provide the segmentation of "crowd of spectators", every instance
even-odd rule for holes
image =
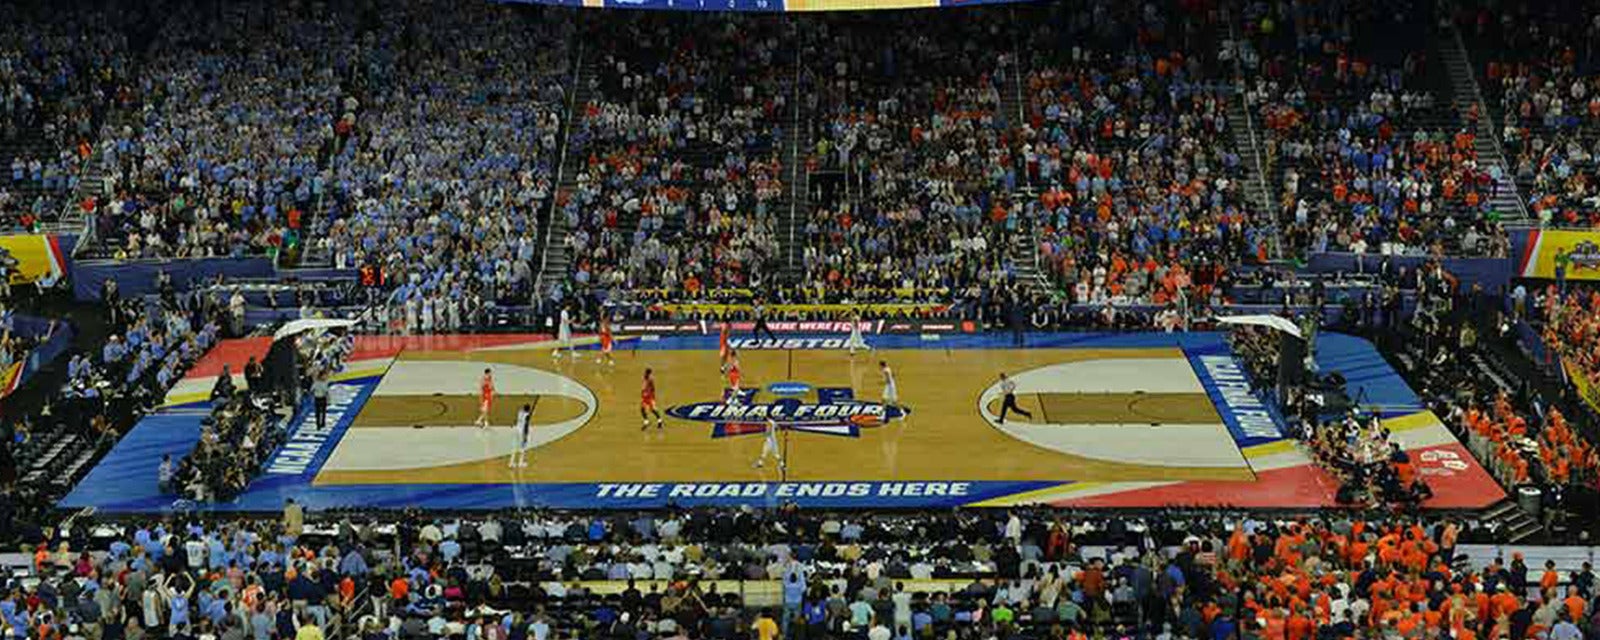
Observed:
[[[1550,562],[1538,573],[1519,555],[1478,567],[1457,563],[1456,546],[1482,534],[1473,523],[1339,514],[1313,519],[1277,519],[1214,513],[1176,513],[1108,518],[1050,510],[996,510],[868,516],[792,510],[705,510],[596,514],[536,513],[466,519],[381,518],[332,514],[307,526],[305,512],[290,500],[281,522],[264,520],[101,523],[74,517],[51,538],[34,540],[31,570],[9,577],[0,622],[20,636],[74,638],[394,638],[709,637],[823,638],[1148,637],[1170,638],[1423,636],[1575,639],[1594,627],[1594,575],[1587,565],[1562,576]],[[718,580],[777,582],[769,605],[754,602],[759,589],[718,589]]]
[[[1534,484],[1550,487],[1578,484],[1592,485],[1600,475],[1600,459],[1591,445],[1576,434],[1561,411],[1555,406],[1548,407],[1542,416],[1536,413],[1531,423],[1522,412],[1513,408],[1509,393],[1503,390],[1494,396],[1492,405],[1477,399],[1456,407],[1449,418],[1458,423],[1457,431],[1489,469],[1507,486]]]
[[[196,14],[174,12],[150,45],[136,107],[101,150],[117,189],[99,209],[97,235],[103,254],[114,258],[267,255],[292,264],[309,255],[343,268],[371,267],[395,306],[407,300],[467,295],[524,300],[531,294],[538,242],[538,211],[549,205],[563,101],[569,19],[544,20],[541,10],[482,3],[459,7],[434,2],[388,7],[359,3],[294,7],[277,3],[236,5]]]
[[[795,30],[770,17],[616,13],[585,21],[559,11],[486,5],[446,10],[431,2],[387,11],[369,2],[306,7],[249,4],[204,11],[169,10],[151,31],[135,82],[118,92],[121,117],[91,129],[84,157],[97,152],[116,188],[92,202],[102,256],[118,257],[306,255],[369,274],[394,324],[423,332],[424,308],[475,298],[474,308],[528,302],[541,267],[541,211],[563,216],[572,296],[619,288],[672,290],[690,296],[721,287],[771,288],[783,263],[779,234],[790,172],[809,173],[809,210],[797,211],[798,301],[1002,298],[1017,276],[1012,247],[1037,233],[1042,268],[1074,302],[1191,306],[1228,302],[1226,274],[1240,264],[1315,250],[1504,253],[1504,236],[1485,207],[1497,182],[1475,161],[1472,114],[1454,115],[1435,94],[1435,64],[1392,34],[1431,28],[1425,7],[1349,1],[1310,6],[1284,2],[1251,4],[1242,16],[1247,38],[1226,40],[1228,11],[1106,2],[1000,11],[820,17]],[[1239,89],[1264,130],[1281,211],[1261,211],[1241,186],[1246,169],[1227,115]],[[583,104],[570,104],[571,42],[585,40]],[[779,152],[791,136],[812,140],[796,166]],[[557,189],[555,171],[564,138],[573,186]],[[881,52],[875,33],[908,33]],[[1236,60],[1251,82],[1231,77]]]
[[[259,255],[298,243],[304,215],[324,186],[319,170],[333,149],[334,125],[341,115],[340,71],[365,68],[365,58],[355,40],[354,12],[294,10],[285,5],[235,5],[207,10],[175,2],[146,42],[132,104],[110,124],[100,144],[101,161],[113,188],[96,203],[95,236],[102,254],[118,259]]]
[[[1475,150],[1476,112],[1455,113],[1443,97],[1437,64],[1416,41],[1435,31],[1430,12],[1420,2],[1375,3],[1356,0],[1314,4],[1280,2],[1260,5],[1246,21],[1249,53],[1240,57],[1251,80],[1245,83],[1246,99],[1262,126],[1272,175],[1280,195],[1287,254],[1302,255],[1313,250],[1435,255],[1507,255],[1508,247],[1498,219],[1509,212],[1490,211],[1489,204],[1498,186],[1498,165],[1480,166]]]
[[[582,288],[663,288],[693,296],[708,288],[753,287],[772,280],[777,249],[776,220],[789,212],[776,210],[776,201],[784,191],[785,163],[780,157],[783,126],[793,118],[788,102],[794,61],[781,39],[784,24],[768,16],[745,18],[649,14],[624,16],[589,25],[585,40],[602,45],[585,53],[596,60],[586,103],[576,105],[569,154],[576,172],[576,186],[560,195],[559,214],[565,217],[572,281]]]
[[[332,256],[333,266],[368,271],[373,285],[389,291],[387,305],[393,309],[430,304],[442,309],[449,299],[524,303],[533,296],[540,255],[539,213],[551,207],[557,151],[567,105],[568,48],[575,36],[570,21],[558,14],[491,4],[460,7],[447,3],[423,3],[384,19],[396,21],[381,64],[365,94],[358,121],[350,119],[351,143],[332,158],[328,224],[313,227],[315,252]]]
[[[1527,299],[1525,294],[1520,302],[1513,302],[1515,310],[1523,312],[1521,316],[1537,326],[1544,343],[1553,356],[1558,357],[1565,368],[1564,375],[1581,379],[1574,383],[1591,387],[1600,382],[1600,320],[1595,312],[1600,309],[1600,290],[1592,287],[1575,287],[1563,294],[1552,284],[1536,290],[1532,299]]]
[[[114,288],[106,303],[108,337],[102,343],[80,348],[52,364],[37,384],[50,385],[27,401],[8,396],[8,418],[0,429],[6,440],[0,453],[0,533],[35,525],[51,515],[55,503],[89,467],[78,463],[78,452],[106,452],[122,435],[163,400],[167,392],[222,335],[217,318],[221,307],[204,304],[199,295],[189,294],[169,300],[117,297]]]
[[[42,3],[14,3],[0,9],[0,223],[9,229],[33,230],[41,222],[53,220],[69,206],[84,163],[106,114],[126,96],[130,75],[126,35],[118,30],[108,11],[93,7],[64,13]]]
[[[1475,1],[1457,3],[1455,19],[1466,41],[1472,46],[1483,92],[1509,163],[1533,213],[1545,224],[1591,227],[1600,222],[1594,213],[1600,202],[1596,155],[1600,155],[1600,83],[1594,41],[1600,34],[1600,22],[1593,21],[1594,4],[1577,0],[1522,5],[1506,5]]]
[[[72,358],[62,393],[65,398],[89,400],[93,403],[104,402],[110,394],[129,400],[137,407],[148,409],[158,405],[165,397],[167,391],[181,379],[186,371],[222,337],[224,308],[195,295],[186,295],[181,303],[176,297],[167,300],[140,298],[107,300],[113,308],[111,334],[97,353],[79,353]]]
[[[1228,117],[1227,65],[1219,64],[1217,34],[1226,30],[1215,11],[1154,13],[1137,6],[1105,3],[1092,12],[1050,11],[1045,27],[1032,34],[1032,56],[1025,81],[1027,115],[1022,130],[1027,175],[1041,193],[1025,205],[1024,215],[1042,230],[1042,258],[1075,302],[1204,305],[1225,301],[1223,278],[1232,266],[1264,260],[1271,252],[1272,220],[1250,204],[1239,183],[1245,167],[1234,147]],[[1057,31],[1074,34],[1073,47],[1054,45]]]
[[[1011,196],[1022,183],[1017,161],[1017,115],[1002,111],[1002,92],[1016,92],[1017,59],[1007,42],[1012,34],[1004,13],[978,11],[942,16],[901,15],[890,18],[850,16],[816,22],[808,37],[805,97],[813,148],[807,150],[807,171],[831,174],[831,181],[813,176],[811,210],[804,213],[802,264],[807,295],[815,299],[913,296],[920,291],[939,291],[954,296],[974,286],[999,291],[1013,279],[1003,232],[1019,213]],[[889,51],[875,34],[886,31],[906,35],[894,39]]]

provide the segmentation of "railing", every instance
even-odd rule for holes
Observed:
[[[557,241],[556,235],[553,231],[556,222],[557,208],[561,193],[561,187],[570,150],[570,140],[573,122],[578,116],[576,102],[582,80],[584,44],[583,38],[579,37],[576,41],[573,59],[572,86],[568,94],[568,102],[563,123],[562,144],[547,212],[545,223],[540,231],[545,234],[538,271],[534,279],[535,295],[543,295],[539,289],[543,284],[548,262],[551,244]]]
[[[1247,89],[1242,83],[1245,76],[1241,58],[1243,50],[1234,17],[1225,10],[1224,17],[1229,33],[1229,38],[1235,50],[1232,55],[1236,81],[1234,89],[1244,116],[1250,156],[1256,176],[1260,183],[1255,197],[1259,200],[1258,205],[1267,207],[1271,213],[1274,228],[1280,230],[1278,206],[1273,195],[1269,176],[1261,156],[1251,103]],[[1281,259],[1283,255],[1281,243],[1281,233],[1271,233],[1270,237],[1273,257]]]
[[[1493,145],[1502,169],[1502,179],[1511,181],[1513,199],[1517,207],[1520,219],[1532,219],[1525,202],[1512,174],[1492,113],[1483,99],[1482,92],[1476,78],[1476,69],[1461,36],[1460,30],[1452,23],[1450,27],[1452,42],[1459,52],[1467,68],[1466,78],[1472,94],[1472,99],[1480,114],[1478,125],[1480,136],[1486,134]]]
[[[1015,117],[1011,124],[1012,130],[1019,130],[1023,126],[1026,115],[1026,104],[1022,81],[1024,73],[1022,67],[1022,59],[1016,37],[1012,37],[1013,71],[1013,91],[1016,102],[1016,114],[1010,114]],[[1024,165],[1023,170],[1023,177],[1027,184],[1026,189],[1031,192],[1034,188],[1032,178]],[[1008,7],[1013,24],[1017,24],[1015,7]]]
[[[786,246],[787,266],[791,269],[795,267],[795,255],[797,251],[795,233],[797,222],[796,216],[800,198],[808,197],[809,181],[803,187],[799,181],[799,149],[803,141],[809,141],[810,136],[801,137],[801,101],[800,90],[803,66],[797,54],[795,62],[794,78],[791,90],[791,100],[793,104],[790,133],[788,137],[790,142],[790,159],[787,186],[790,192],[790,205],[787,242]],[[806,131],[810,132],[808,122]]]

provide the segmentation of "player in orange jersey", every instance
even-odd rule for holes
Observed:
[[[640,412],[642,420],[641,430],[648,429],[650,416],[654,414],[657,429],[661,429],[663,425],[663,418],[657,406],[656,388],[652,369],[647,368],[644,372],[641,390],[641,397]]]
[[[602,361],[609,365],[614,366],[615,363],[612,354],[614,340],[610,323],[608,316],[603,311],[599,317],[599,335],[601,355],[597,359],[597,361]]]
[[[719,361],[721,364],[720,371],[726,373],[728,360],[732,351],[730,344],[730,336],[731,328],[729,323],[724,319],[721,324],[719,338]]]
[[[495,393],[495,388],[491,369],[485,367],[480,383],[480,411],[475,423],[479,428],[487,428],[489,424],[489,417]]]
[[[728,384],[728,390],[726,400],[726,404],[737,404],[741,395],[741,384],[742,376],[736,351],[730,348],[725,365]]]

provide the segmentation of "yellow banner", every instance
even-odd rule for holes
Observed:
[[[1558,268],[1564,267],[1566,280],[1600,280],[1600,231],[1574,230],[1535,230],[1530,232],[1530,237],[1520,270],[1521,277],[1552,279],[1558,278]]]
[[[64,262],[57,239],[53,236],[41,235],[0,235],[0,247],[17,263],[10,270],[10,281],[14,284],[32,283],[48,275],[61,278],[64,271]]]
[[[23,362],[17,362],[12,364],[2,373],[0,373],[0,396],[7,396],[14,390],[23,367]]]
[[[1568,378],[1572,383],[1582,399],[1596,411],[1600,411],[1600,389],[1592,384],[1580,367],[1567,360],[1563,360],[1562,364],[1566,371]]]

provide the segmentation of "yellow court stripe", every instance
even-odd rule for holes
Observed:
[[[1444,426],[1443,422],[1429,410],[1424,410],[1415,413],[1383,420],[1383,424],[1392,432],[1401,432],[1436,426]]]
[[[1403,432],[1436,426],[1443,426],[1442,422],[1430,411],[1425,411],[1415,413],[1383,420],[1384,425],[1392,432]],[[1291,438],[1285,438],[1280,440],[1247,447],[1241,449],[1242,454],[1248,459],[1254,459],[1289,452],[1295,448],[1295,440]]]
[[[1105,482],[1081,482],[1077,483],[1065,483],[1058,485],[1005,496],[997,497],[966,505],[974,507],[996,507],[1043,502],[1048,499],[1064,497],[1080,492],[1104,486]]]
[[[381,367],[356,370],[343,372],[332,377],[330,381],[339,382],[370,377],[381,376],[388,368],[387,362]],[[168,399],[160,406],[165,407],[177,406],[205,401],[210,398],[210,390],[206,391],[174,395],[168,397]]]
[[[1241,452],[1245,458],[1249,459],[1270,456],[1288,452],[1293,450],[1296,442],[1291,438],[1284,439],[1243,448]]]

